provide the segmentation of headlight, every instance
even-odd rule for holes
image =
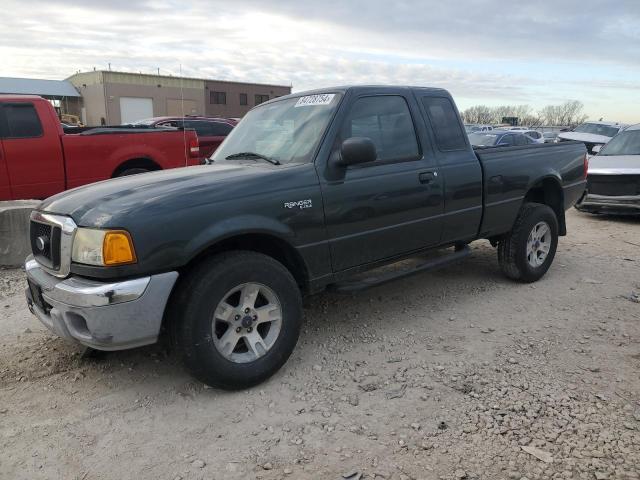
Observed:
[[[72,249],[72,261],[84,264],[102,266],[109,266],[129,264],[137,262],[133,243],[130,234],[123,230],[105,230],[85,228],[79,228],[76,232]]]

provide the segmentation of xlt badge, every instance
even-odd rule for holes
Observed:
[[[284,207],[288,209],[292,209],[297,208],[302,209],[311,208],[312,206],[312,200],[310,199],[306,199],[297,201],[290,202],[286,202],[284,203]]]

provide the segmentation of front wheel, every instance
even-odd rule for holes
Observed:
[[[281,264],[272,258],[255,252],[229,252],[208,259],[191,272],[181,285],[170,312],[174,346],[181,355],[186,367],[194,376],[208,385],[229,390],[248,388],[262,382],[271,376],[286,362],[296,345],[302,322],[302,306],[300,290],[291,273]]]
[[[498,258],[501,269],[508,278],[527,283],[536,281],[542,277],[550,267],[556,252],[558,240],[558,220],[553,210],[546,205],[535,203],[525,203],[522,208],[511,231],[498,243]]]

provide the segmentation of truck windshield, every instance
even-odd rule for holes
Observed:
[[[610,126],[606,125],[591,123],[585,123],[575,128],[574,132],[586,133],[611,137],[615,136],[619,132],[619,127]]]
[[[621,133],[616,136],[603,147],[598,155],[601,156],[628,155],[640,155],[640,130],[631,130]]]
[[[328,93],[290,98],[259,106],[251,110],[231,132],[211,157],[215,161],[223,160],[244,152],[251,152],[255,155],[265,157],[283,164],[290,163],[304,163],[311,162],[316,148],[340,100],[341,95],[336,93]]]

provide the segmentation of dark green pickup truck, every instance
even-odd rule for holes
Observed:
[[[111,180],[72,190],[45,200],[31,218],[32,255],[25,262],[29,283],[26,299],[33,313],[55,333],[95,349],[115,350],[155,343],[162,331],[168,332],[190,371],[202,381],[225,389],[243,388],[263,381],[285,364],[297,341],[302,320],[302,296],[329,288],[351,292],[457,260],[469,254],[468,242],[488,238],[498,251],[498,260],[505,274],[516,281],[532,282],[543,276],[553,261],[559,235],[566,235],[565,212],[584,193],[587,163],[585,145],[575,142],[472,150],[451,96],[442,89],[403,87],[352,86],[300,93],[275,99],[252,109],[209,160],[209,165],[156,172]],[[363,272],[435,249],[446,249],[450,252],[404,270],[363,278]]]

